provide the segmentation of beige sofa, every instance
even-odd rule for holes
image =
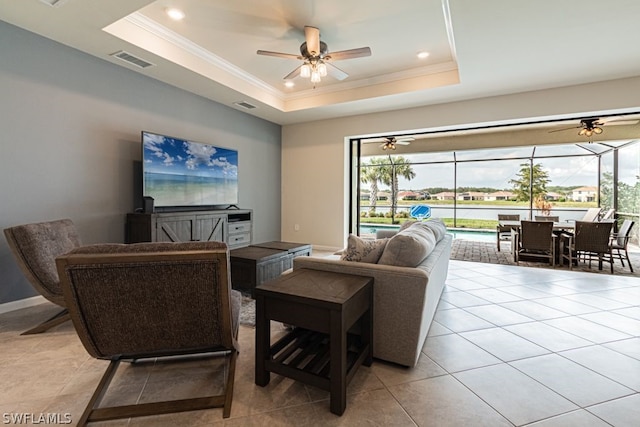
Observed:
[[[440,240],[436,242],[430,253],[415,267],[389,265],[341,260],[340,254],[324,258],[298,257],[294,259],[293,269],[305,268],[374,277],[374,357],[406,366],[412,367],[416,365],[436,310],[441,295],[444,288],[447,275],[452,242],[452,235],[444,233]],[[398,233],[405,233],[411,229]]]

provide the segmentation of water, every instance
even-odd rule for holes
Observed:
[[[523,219],[528,219],[529,215],[529,209],[521,207],[497,206],[493,205],[457,205],[456,210],[456,217],[459,219],[476,219],[497,220],[499,214],[518,214]],[[561,222],[568,220],[580,220],[584,215],[586,208],[555,208],[551,210],[550,215],[559,216]],[[454,210],[453,205],[431,205],[431,218],[454,218]],[[386,206],[380,206],[376,208],[376,212],[383,213],[389,212],[390,207]],[[409,212],[411,206],[398,206],[397,212]],[[361,212],[368,212],[368,206],[361,206]],[[533,215],[542,215],[538,210],[533,209]]]
[[[234,204],[238,203],[238,181],[234,178],[222,178],[207,176],[178,175],[144,172],[144,195],[153,197],[156,206],[183,206],[216,205]]]
[[[496,233],[491,231],[473,230],[448,229],[447,232],[453,235],[454,239],[461,239],[474,241],[491,242],[496,242]],[[383,225],[360,225],[360,236],[363,237],[375,238],[376,230],[398,230],[399,226]]]

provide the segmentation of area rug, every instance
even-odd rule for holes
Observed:
[[[242,302],[240,314],[240,324],[246,326],[255,327],[255,300],[249,296],[244,294],[242,296]]]

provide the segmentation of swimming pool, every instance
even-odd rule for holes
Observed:
[[[483,230],[455,229],[448,229],[447,232],[453,235],[454,239],[459,239],[475,241],[492,242],[496,242],[496,236],[495,232]],[[381,225],[360,225],[360,237],[375,237],[377,230],[398,230],[399,226]]]

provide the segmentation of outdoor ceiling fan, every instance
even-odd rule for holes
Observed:
[[[347,78],[348,74],[335,66],[331,62],[362,57],[366,57],[371,55],[371,49],[367,47],[352,49],[329,53],[328,47],[326,43],[320,40],[320,32],[318,28],[310,26],[304,26],[305,41],[300,45],[300,55],[260,50],[256,51],[258,55],[272,56],[282,58],[299,60],[304,62],[285,77],[284,80],[291,80],[299,76],[305,78],[309,78],[314,85],[320,82],[322,77],[329,75],[341,81]]]
[[[617,118],[613,117],[608,119],[590,118],[580,120],[580,124],[578,126],[574,126],[562,129],[551,130],[550,133],[569,130],[572,129],[580,129],[577,135],[589,137],[603,133],[603,126],[620,125],[629,125],[638,123],[638,120],[614,120]]]
[[[383,150],[396,150],[396,145],[409,145],[415,139],[412,137],[398,137],[400,138],[392,137],[385,137],[381,138],[374,138],[363,141],[365,143],[372,143],[383,142],[380,146]]]

